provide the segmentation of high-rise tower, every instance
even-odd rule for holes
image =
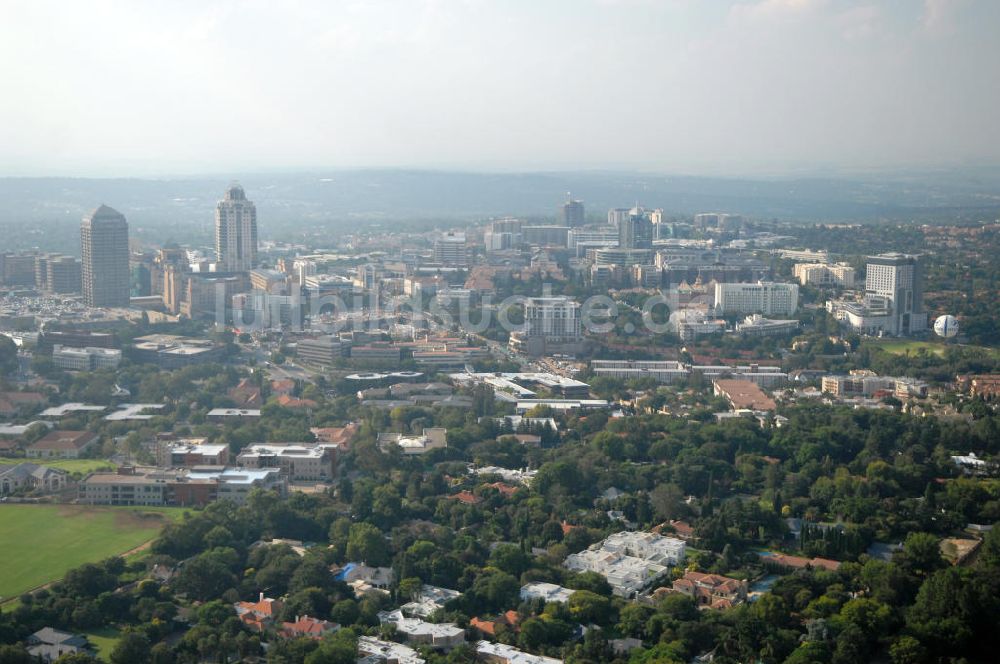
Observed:
[[[125,216],[104,204],[83,219],[81,226],[82,284],[85,302],[89,307],[127,307],[130,302],[130,286],[128,227]]]
[[[569,199],[558,209],[558,223],[563,226],[578,227],[585,225],[585,209],[582,201]]]
[[[896,253],[889,253],[868,257],[866,269],[865,295],[868,302],[878,302],[890,310],[890,323],[885,331],[897,335],[904,336],[925,330],[927,326],[927,315],[923,308],[923,267],[918,256]]]
[[[257,257],[257,219],[255,205],[247,199],[243,188],[238,184],[233,184],[227,189],[224,199],[218,203],[216,210],[216,248],[218,271],[227,272],[235,272],[248,271],[256,267]]]

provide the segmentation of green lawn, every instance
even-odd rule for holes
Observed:
[[[0,540],[2,544],[3,562],[0,566],[0,602],[15,599],[23,592],[61,578],[65,572],[88,562],[94,562],[129,551],[153,539],[168,520],[180,518],[184,510],[179,508],[122,508],[93,506],[2,504],[0,508]]]
[[[100,629],[84,632],[89,642],[93,647],[97,655],[98,659],[105,662],[110,661],[110,654],[114,648],[121,636],[121,631],[113,627],[105,627]]]
[[[944,355],[946,348],[951,347],[966,350],[975,350],[982,351],[993,357],[1000,358],[1000,349],[987,347],[964,344],[960,345],[939,340],[925,341],[898,339],[882,339],[878,340],[871,340],[864,342],[868,346],[892,354],[901,355],[909,353],[914,355],[924,350],[933,355],[940,357]]]
[[[52,460],[21,458],[6,458],[0,458],[0,464],[9,465],[13,465],[26,462],[37,463],[41,465],[58,469],[71,473],[77,472],[84,474],[101,470],[113,470],[115,466],[112,462],[106,460],[96,459],[70,459]]]
[[[921,341],[915,341],[900,339],[894,339],[869,342],[871,346],[891,354],[914,354],[926,349],[929,353],[940,356],[944,354],[945,344],[937,342]]]

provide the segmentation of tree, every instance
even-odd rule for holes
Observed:
[[[149,639],[143,633],[135,631],[129,631],[122,636],[112,651],[110,657],[111,664],[133,664],[137,662],[145,662],[149,660],[151,651]]]
[[[381,532],[373,525],[364,522],[360,522],[351,525],[346,552],[347,558],[353,561],[362,561],[369,565],[380,566],[388,563],[389,554],[387,544]]]
[[[912,574],[923,578],[929,576],[946,565],[941,553],[938,538],[929,533],[919,532],[911,532],[904,541],[903,549],[894,561]]]
[[[35,660],[24,648],[18,645],[0,645],[0,664],[34,664]]]
[[[908,635],[901,636],[890,646],[889,651],[893,664],[921,664],[926,661],[927,656],[926,650],[916,638]]]
[[[176,581],[177,588],[195,599],[203,601],[218,598],[228,589],[235,586],[236,581],[235,577],[228,567],[212,554],[201,554],[187,562],[181,569]]]
[[[595,623],[599,625],[604,625],[610,622],[612,615],[612,605],[608,598],[587,590],[578,590],[571,595],[568,604],[569,611],[574,620],[584,624]]]
[[[13,340],[9,337],[4,335],[0,335],[0,378],[12,374],[16,372],[18,363],[17,356],[17,347]]]

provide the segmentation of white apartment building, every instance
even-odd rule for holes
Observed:
[[[436,239],[434,245],[434,261],[450,267],[463,267],[469,265],[468,246],[465,233],[453,232],[449,232],[444,234]]]
[[[834,287],[853,288],[855,284],[855,269],[845,263],[796,263],[793,269],[793,274],[801,285],[808,285]]]
[[[625,360],[591,360],[591,370],[595,375],[627,380],[635,378],[651,377],[662,383],[670,384],[687,378],[690,372],[683,363],[675,361],[647,361]]]
[[[796,311],[798,304],[798,285],[760,281],[755,283],[715,283],[715,310],[722,314],[746,314],[759,313],[765,315],[781,315],[790,316]]]

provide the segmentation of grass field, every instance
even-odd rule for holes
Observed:
[[[3,504],[0,508],[0,540],[2,544],[3,562],[0,566],[0,602],[15,599],[23,592],[61,578],[67,571],[88,562],[94,562],[127,552],[153,539],[169,520],[180,518],[184,511],[180,508],[124,508],[88,506]]]
[[[874,341],[869,343],[873,347],[891,354],[903,355],[904,354],[916,354],[923,350],[925,350],[931,354],[940,356],[944,354],[945,345],[942,343],[923,341],[914,341],[899,339]]]
[[[89,631],[84,633],[91,645],[93,646],[98,658],[102,661],[110,661],[110,654],[114,648],[121,636],[121,631],[112,627],[106,627],[101,629]]]
[[[946,348],[951,347],[969,350],[976,350],[985,352],[994,357],[1000,358],[1000,349],[963,344],[958,345],[941,341],[923,341],[900,339],[867,340],[866,345],[891,354],[902,355],[908,354],[915,355],[923,351],[939,357],[943,356]]]
[[[77,472],[84,474],[104,469],[114,469],[114,464],[107,460],[93,459],[71,459],[51,460],[20,458],[0,458],[0,464],[7,465],[13,465],[26,462],[37,463],[41,465],[58,469],[71,473]]]

